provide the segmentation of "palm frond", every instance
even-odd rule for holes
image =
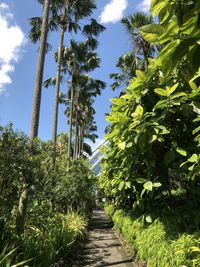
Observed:
[[[91,23],[84,26],[83,30],[83,34],[87,36],[97,36],[101,33],[106,29],[103,25],[99,24],[95,19],[91,19]]]

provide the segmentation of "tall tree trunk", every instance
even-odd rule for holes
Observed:
[[[59,96],[60,88],[61,67],[62,63],[62,51],[64,36],[65,31],[65,27],[61,27],[60,38],[59,49],[58,54],[57,73],[56,81],[55,100],[54,105],[53,124],[52,134],[53,146],[53,166],[55,166],[56,157],[56,153],[57,135],[58,117]]]
[[[41,99],[42,89],[43,75],[45,59],[46,46],[47,42],[48,23],[50,4],[51,0],[46,0],[44,4],[43,18],[42,23],[41,35],[40,40],[40,44],[37,63],[36,72],[35,82],[33,100],[32,111],[31,120],[30,135],[30,139],[32,140],[36,137],[38,136],[39,121],[40,111]]]
[[[71,153],[72,137],[72,125],[73,113],[74,97],[74,84],[72,84],[71,91],[70,111],[69,124],[69,130],[68,145],[68,157],[69,165],[70,167]]]
[[[80,155],[82,156],[83,155],[84,145],[84,131],[82,128],[81,141],[81,151]]]
[[[78,147],[77,148],[78,142],[78,125],[77,114],[77,110],[75,113],[75,135],[74,148],[74,152],[73,159],[76,160],[77,159]]]
[[[149,63],[148,57],[145,53],[144,55],[144,59],[145,71],[146,73],[148,71],[148,67]]]
[[[144,64],[145,72],[149,71],[148,70],[149,60],[148,59],[148,55],[147,46],[146,48],[147,44],[145,40],[143,43],[142,41],[142,45],[144,60]]]
[[[82,157],[81,156],[81,142],[82,138],[81,131],[81,126],[79,126],[79,132],[78,145],[78,158]]]
[[[30,133],[30,139],[32,140],[36,137],[38,136],[39,121],[40,111],[41,100],[42,90],[43,75],[45,59],[46,46],[47,42],[48,24],[50,5],[51,0],[45,0],[44,4],[43,15],[41,34],[40,40],[40,44],[37,63],[36,72],[34,91],[33,100],[31,120]],[[16,224],[16,228],[17,232],[19,235],[24,233],[24,229],[26,217],[28,202],[28,193],[29,185],[25,182],[23,188],[23,192],[21,193],[18,205],[17,211]]]
[[[78,159],[78,144],[79,134],[79,130],[78,132],[79,128],[78,124],[77,113],[76,115],[76,121],[75,128],[76,126],[75,131],[75,159]]]
[[[24,184],[23,188],[23,192],[21,193],[18,205],[17,213],[16,218],[16,228],[18,235],[20,235],[24,233],[24,229],[26,217],[28,202],[28,191],[29,185],[25,184]]]

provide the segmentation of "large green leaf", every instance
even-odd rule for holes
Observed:
[[[137,178],[136,181],[138,183],[145,183],[146,181],[146,179],[142,178]]]
[[[187,18],[186,22],[181,25],[180,29],[183,34],[187,34],[188,35],[192,33],[195,28],[196,27],[198,18],[198,14],[197,14],[195,15],[194,15],[188,19]]]
[[[143,185],[144,189],[145,189],[149,191],[152,191],[153,187],[153,183],[150,181],[148,181]]]
[[[192,133],[194,135],[200,131],[200,126],[196,128],[195,128]]]
[[[173,20],[171,20],[169,24],[168,23],[166,28],[165,26],[165,30],[164,33],[160,36],[159,41],[160,44],[164,44],[169,41],[174,40],[178,38],[179,29],[177,19],[176,21],[176,17],[174,17]]]
[[[187,156],[187,151],[182,148],[178,147],[176,148],[176,152],[183,156]]]
[[[191,88],[193,91],[197,91],[198,89],[197,85],[192,81],[189,81],[189,84]]]
[[[119,142],[118,145],[118,147],[122,150],[124,150],[126,147],[126,142],[124,140],[123,142]]]
[[[136,108],[135,112],[130,115],[134,118],[137,118],[142,116],[144,111],[143,107],[140,105],[139,104]]]
[[[143,37],[146,41],[150,42],[154,43],[152,42],[158,43],[159,41],[160,36],[164,33],[165,29],[163,26],[156,24],[152,24],[150,25],[146,25],[142,27],[139,29]]]
[[[198,155],[197,154],[193,154],[188,160],[188,161],[193,163],[198,161]]]
[[[164,8],[169,4],[169,0],[152,0],[150,8],[152,15],[155,16]]]
[[[179,85],[179,83],[174,84],[172,87],[171,86],[168,90],[170,96],[175,90],[176,90]]]
[[[145,217],[146,222],[151,223],[152,223],[152,219],[150,215],[149,215]]]
[[[118,188],[120,192],[125,186],[125,182],[123,181],[121,181]]]
[[[194,101],[193,103],[192,101],[193,111],[199,115],[200,115],[200,103],[196,101]]]
[[[162,186],[163,185],[159,182],[155,182],[154,184],[153,182],[153,187],[157,188]]]
[[[153,90],[155,91],[154,92],[159,95],[162,96],[168,96],[169,95],[168,91],[161,88],[157,88]]]
[[[147,78],[146,77],[145,73],[139,70],[136,70],[136,75],[139,80],[143,81]]]
[[[152,135],[149,141],[149,143],[152,143],[157,140],[157,135]]]

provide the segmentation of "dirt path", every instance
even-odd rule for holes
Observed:
[[[79,262],[72,266],[74,267],[104,267],[108,266],[117,267],[132,267],[137,266],[132,261],[127,255],[120,241],[112,228],[111,222],[107,219],[103,211],[94,211],[92,219],[90,225],[90,229],[89,236],[88,240],[80,252],[80,256],[78,254]]]

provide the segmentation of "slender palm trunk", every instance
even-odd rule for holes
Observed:
[[[75,160],[78,159],[78,125],[77,112],[76,112],[75,127],[75,136],[74,151],[74,158]]]
[[[149,71],[148,70],[149,61],[148,58],[148,54],[147,49],[145,44],[146,44],[145,40],[143,43],[142,41],[142,47],[144,59],[144,64],[145,72]]]
[[[34,91],[33,100],[31,120],[30,133],[30,139],[32,140],[36,137],[38,136],[39,121],[40,111],[41,100],[42,90],[43,75],[45,59],[46,45],[47,41],[48,25],[49,14],[50,4],[51,0],[45,0],[44,4],[43,15],[41,34],[40,40],[40,44],[37,63],[36,72]],[[16,228],[17,232],[19,235],[24,233],[24,229],[26,217],[28,202],[28,194],[29,186],[30,185],[25,182],[24,181],[23,190],[23,191],[20,196],[17,210],[16,223]]]
[[[40,41],[40,45],[39,50],[37,63],[36,72],[35,82],[33,99],[32,112],[31,118],[30,137],[31,140],[38,136],[39,120],[40,112],[41,98],[42,90],[43,74],[45,59],[46,45],[47,41],[48,23],[50,4],[51,0],[46,0],[44,4],[44,8],[42,25]]]
[[[56,83],[55,100],[54,105],[53,124],[52,134],[53,146],[53,166],[55,166],[56,154],[57,135],[58,117],[59,96],[60,88],[61,67],[62,63],[62,50],[64,37],[65,29],[64,27],[61,27],[60,38],[59,48],[58,55],[57,72]]]
[[[83,155],[84,145],[84,131],[82,128],[81,141],[81,151],[80,155],[82,156]]]
[[[81,156],[81,138],[82,140],[81,131],[81,127],[80,125],[78,130],[79,132],[78,145],[78,158],[82,157]]]
[[[149,71],[148,70],[148,66],[149,64],[148,55],[147,57],[146,53],[144,53],[144,58],[145,72]]]
[[[72,125],[73,113],[74,97],[74,85],[72,85],[71,90],[71,99],[70,103],[71,102],[69,122],[69,131],[68,146],[68,157],[69,165],[70,167],[71,153],[72,137]]]

